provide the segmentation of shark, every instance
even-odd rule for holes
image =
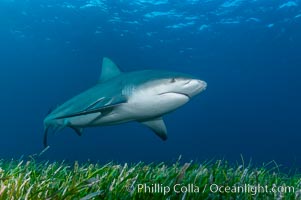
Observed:
[[[204,81],[187,74],[160,70],[145,70],[128,72],[124,72],[110,59],[104,56],[102,63],[101,74],[98,81],[94,86],[79,94],[62,104],[48,114],[44,120],[44,147],[48,146],[47,137],[50,128],[56,132],[64,128],[68,127],[72,129],[81,137],[84,128],[90,127],[115,125],[123,123],[135,121],[143,124],[148,127],[158,136],[163,140],[167,140],[167,129],[163,119],[163,116],[173,111],[187,103],[190,99],[206,89],[207,83]]]

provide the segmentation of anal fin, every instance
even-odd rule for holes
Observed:
[[[83,128],[73,127],[71,125],[70,129],[71,128],[75,131],[78,136],[82,136],[83,130]]]
[[[142,121],[140,122],[150,128],[153,132],[163,140],[167,140],[167,130],[164,122],[162,118],[163,117],[158,117],[160,118],[156,118],[145,121]]]

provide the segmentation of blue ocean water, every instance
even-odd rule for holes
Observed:
[[[8,159],[37,154],[43,149],[43,121],[49,109],[53,108],[95,84],[100,74],[102,57],[107,56],[113,60],[125,71],[148,69],[161,69],[182,72],[195,75],[209,84],[207,90],[173,113],[164,117],[168,130],[169,139],[164,143],[147,128],[137,123],[131,123],[115,126],[91,128],[85,130],[83,136],[79,137],[70,129],[66,129],[56,134],[49,134],[50,147],[43,155],[43,159],[72,161],[79,160],[132,162],[141,161],[148,162],[171,161],[182,155],[182,159],[199,161],[224,158],[234,162],[242,155],[246,161],[251,159],[256,163],[275,161],[286,166],[300,166],[301,162],[301,114],[301,1],[279,0],[275,1],[261,0],[224,0],[121,0],[117,1],[103,0],[67,0],[63,1],[55,0],[40,1],[34,0],[0,0],[0,87],[1,91],[0,106],[1,133],[0,146],[0,158]]]

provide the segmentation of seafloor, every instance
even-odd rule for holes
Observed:
[[[276,163],[272,162],[265,164],[260,167],[244,164],[244,163],[232,165],[224,160],[210,161],[202,163],[182,163],[179,161],[173,164],[160,163],[154,164],[146,164],[142,162],[134,164],[120,164],[111,162],[106,164],[80,164],[77,162],[71,164],[55,162],[39,161],[32,159],[27,161],[23,160],[12,161],[0,160],[0,199],[79,199],[83,200],[94,199],[210,199],[301,199],[301,175],[295,172],[281,173],[281,168]]]

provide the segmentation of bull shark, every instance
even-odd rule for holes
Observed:
[[[158,136],[163,140],[167,140],[167,130],[164,122],[162,116],[175,110],[185,104],[193,97],[206,89],[206,82],[185,74],[173,72],[154,70],[147,70],[128,72],[122,72],[113,61],[108,58],[103,57],[101,75],[96,85],[72,98],[58,107],[48,114],[44,120],[44,146],[47,147],[47,136],[49,128],[52,128],[55,132],[66,127],[72,128],[78,135],[82,135],[83,129],[87,127],[114,125],[134,121],[140,122],[148,127]]]

